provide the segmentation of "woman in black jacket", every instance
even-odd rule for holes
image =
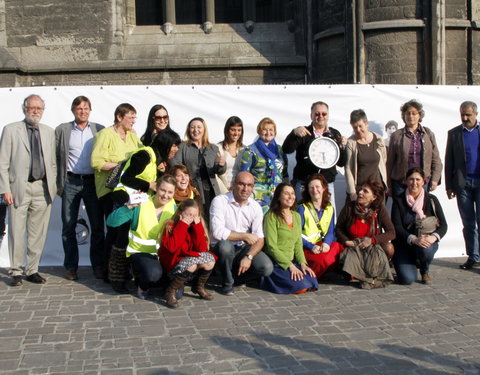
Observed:
[[[392,220],[394,224],[397,236],[394,242],[395,250],[393,260],[399,283],[409,285],[417,280],[417,265],[420,270],[422,283],[431,284],[432,280],[429,274],[429,267],[438,248],[438,243],[447,231],[447,223],[441,205],[435,196],[425,192],[423,188],[425,181],[425,174],[421,168],[412,168],[407,172],[406,179],[407,189],[404,193],[394,198],[392,209]],[[425,219],[435,222],[432,217],[439,219],[436,225],[428,224]],[[418,225],[423,218],[423,230]]]

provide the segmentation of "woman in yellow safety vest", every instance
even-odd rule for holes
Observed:
[[[118,291],[126,288],[124,282],[125,276],[128,272],[128,263],[130,263],[137,288],[137,294],[139,298],[145,299],[149,288],[160,280],[163,272],[157,256],[158,241],[166,221],[172,217],[176,209],[175,202],[173,198],[176,184],[174,178],[169,175],[165,175],[156,180],[157,192],[147,200],[139,205],[124,205],[113,212],[107,219],[107,226],[116,228],[118,234],[112,250],[124,253],[129,262],[111,262],[110,274],[116,281],[112,282],[114,289]]]
[[[297,210],[301,217],[302,231],[302,238],[305,256],[309,265],[315,273],[319,280],[326,272],[334,270],[338,266],[339,255],[343,249],[342,245],[335,241],[334,229],[335,225],[335,214],[334,209],[330,202],[330,194],[328,190],[328,184],[323,175],[317,174],[313,174],[308,179],[302,194],[302,199]]]

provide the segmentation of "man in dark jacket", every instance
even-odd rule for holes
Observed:
[[[282,147],[283,151],[288,155],[296,150],[296,165],[294,169],[293,178],[292,182],[295,188],[295,192],[298,200],[301,198],[301,194],[308,176],[315,173],[320,173],[326,178],[331,196],[331,201],[334,205],[335,200],[334,195],[334,183],[337,172],[336,166],[343,167],[345,162],[345,147],[347,139],[341,135],[339,131],[333,128],[328,126],[329,114],[329,105],[321,101],[317,101],[311,105],[311,117],[312,123],[308,126],[299,126],[292,130],[285,140]],[[320,169],[310,160],[309,153],[310,144],[318,137],[327,137],[332,139],[336,142],[340,149],[340,157],[336,165],[326,169]]]
[[[460,111],[462,124],[455,127],[448,132],[445,160],[445,180],[448,199],[457,198],[457,204],[463,225],[463,232],[468,259],[465,263],[460,265],[460,269],[471,269],[480,259],[479,247],[480,207],[480,165],[479,161],[480,129],[477,119],[477,106],[474,102],[466,101],[461,104]]]

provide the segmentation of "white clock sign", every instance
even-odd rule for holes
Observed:
[[[310,159],[314,165],[321,169],[328,169],[336,165],[339,159],[340,155],[340,150],[336,142],[330,138],[326,137],[318,137],[310,144],[308,152]]]

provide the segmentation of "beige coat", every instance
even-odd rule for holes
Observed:
[[[0,195],[10,191],[13,196],[15,208],[21,205],[25,197],[26,188],[28,180],[30,163],[30,146],[25,121],[21,121],[4,126],[2,136],[0,142]],[[54,130],[48,126],[43,124],[39,124],[39,130],[42,146],[42,150],[45,164],[46,178],[49,196],[52,203],[55,197],[57,189],[56,184],[56,171],[57,173],[55,150],[55,137]]]
[[[346,185],[346,190],[348,194],[356,193],[357,171],[357,161],[358,149],[356,140],[355,136],[350,136],[347,142],[346,151],[345,173]],[[387,157],[386,148],[383,140],[379,134],[374,133],[377,139],[376,146],[376,150],[380,157],[378,168],[383,182],[387,187],[387,176],[386,165]]]

